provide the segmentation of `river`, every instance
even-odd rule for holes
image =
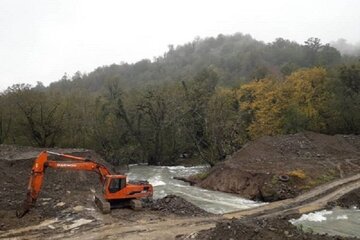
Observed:
[[[148,180],[154,187],[154,198],[161,198],[167,195],[172,194],[182,197],[197,206],[209,212],[217,214],[226,213],[238,210],[256,207],[264,203],[248,200],[237,196],[237,195],[208,190],[192,186],[182,181],[173,179],[174,176],[185,177],[206,171],[209,167],[205,166],[186,167],[182,166],[154,166],[132,165],[128,174],[129,180]],[[333,235],[360,237],[360,210],[356,209],[344,209],[336,208],[330,211],[326,210],[304,215],[300,218],[290,220],[295,225],[301,227],[306,231],[312,231],[318,233],[327,233]]]
[[[349,209],[335,208],[331,210],[324,210],[302,215],[299,219],[293,219],[289,221],[297,226],[302,228],[304,231],[308,231],[322,234],[326,233],[332,235],[337,235],[349,237],[360,237],[360,209]]]
[[[148,180],[154,187],[154,198],[161,198],[167,195],[172,194],[182,197],[188,201],[209,212],[218,214],[230,212],[238,210],[250,208],[258,206],[263,203],[253,201],[238,197],[237,195],[214,191],[213,191],[191,186],[189,184],[182,181],[173,179],[174,176],[179,176],[184,177],[206,171],[208,167],[204,166],[187,167],[181,166],[152,166],[132,165],[128,174],[127,173],[129,180]]]

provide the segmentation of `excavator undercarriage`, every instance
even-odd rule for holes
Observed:
[[[111,212],[111,209],[123,208],[128,207],[132,209],[137,211],[142,209],[142,201],[138,199],[134,199],[118,200],[107,201],[103,196],[99,194],[95,194],[94,197],[94,202],[97,207],[103,214],[107,214]]]

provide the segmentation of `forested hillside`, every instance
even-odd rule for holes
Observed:
[[[302,67],[321,66],[331,67],[341,62],[341,56],[339,52],[328,44],[322,44],[318,38],[311,38],[303,44],[301,44],[280,38],[269,44],[254,39],[249,35],[239,34],[228,36],[220,35],[215,38],[196,39],[193,41],[175,48],[171,45],[165,54],[152,60],[145,59],[134,64],[123,64],[100,67],[91,73],[83,75],[80,73],[72,77],[74,81],[71,85],[66,77],[61,81],[52,84],[50,88],[61,89],[66,89],[77,87],[91,91],[97,91],[104,88],[104,84],[106,80],[117,79],[123,88],[141,88],[162,83],[177,82],[183,80],[187,80],[195,76],[200,70],[210,66],[217,72],[219,80],[219,84],[223,86],[237,86],[241,83],[246,82],[255,78],[261,78],[269,74],[276,75],[289,74],[294,70]]]
[[[88,74],[78,73],[71,77],[65,76],[59,81],[45,87],[40,83],[34,87],[25,84],[12,86],[0,95],[0,143],[31,145],[46,147],[84,147],[94,149],[104,154],[108,160],[114,163],[145,162],[152,164],[172,164],[180,156],[195,157],[212,164],[222,160],[228,155],[237,150],[249,140],[265,135],[273,135],[291,133],[307,130],[331,134],[341,133],[352,134],[360,134],[360,62],[355,57],[343,56],[334,48],[327,44],[322,44],[318,38],[311,38],[303,44],[279,38],[268,44],[256,40],[248,35],[237,34],[229,36],[220,35],[215,38],[197,39],[184,45],[175,47],[169,45],[169,50],[162,56],[151,60],[143,60],[133,64],[124,64],[100,67]]]

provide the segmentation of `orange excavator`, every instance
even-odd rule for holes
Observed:
[[[40,192],[44,179],[44,175],[46,168],[65,169],[96,172],[99,176],[103,187],[101,195],[97,194],[95,196],[95,203],[100,210],[105,214],[110,212],[111,208],[128,206],[136,210],[142,208],[141,199],[151,198],[153,194],[153,186],[146,181],[143,181],[128,183],[125,175],[120,175],[112,174],[106,166],[86,158],[53,152],[47,151],[43,151],[37,157],[33,165],[28,187],[26,198],[21,208],[16,213],[17,217],[21,218],[34,206]],[[60,161],[52,160],[48,159],[49,155],[53,155],[59,157],[64,160]]]

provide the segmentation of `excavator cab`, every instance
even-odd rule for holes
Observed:
[[[104,186],[104,193],[106,193],[106,187],[110,194],[111,193],[115,193],[121,190],[126,187],[126,176],[120,175],[108,175],[107,177],[106,175],[106,180]]]
[[[105,180],[103,186],[103,195],[105,200],[110,201],[115,200],[136,199],[152,197],[153,189],[151,183],[150,185],[148,181],[127,182],[127,178],[126,175],[106,175]]]

